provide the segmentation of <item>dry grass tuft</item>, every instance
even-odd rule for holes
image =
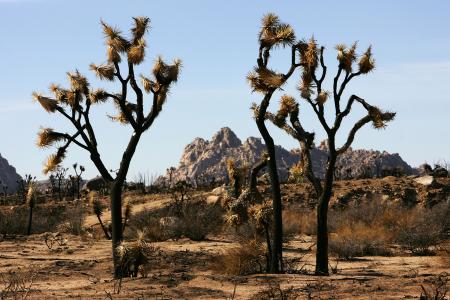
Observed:
[[[215,269],[219,272],[231,275],[245,275],[264,272],[266,265],[266,259],[265,255],[266,251],[264,244],[259,240],[253,239],[251,240],[242,242],[235,248],[230,249],[226,251],[220,256],[218,258],[215,267]]]

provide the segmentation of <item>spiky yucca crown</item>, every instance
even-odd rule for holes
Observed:
[[[138,230],[136,233],[137,240],[129,242],[122,241],[116,249],[118,255],[120,259],[124,262],[131,259],[138,259],[138,257],[143,257],[147,258],[151,255],[158,251],[158,249],[145,241],[145,232]]]
[[[44,166],[43,173],[47,174],[56,170],[62,162],[64,160],[66,153],[66,149],[64,148],[58,148],[56,154],[52,154],[48,157],[46,162]]]
[[[27,196],[26,197],[26,201],[28,205],[28,206],[33,207],[34,205],[34,198],[36,191],[35,183],[32,181],[31,181],[28,186]]]
[[[361,56],[359,61],[358,63],[359,67],[359,71],[364,74],[366,74],[372,71],[375,67],[375,60],[372,56],[371,46],[369,46],[365,53]]]
[[[41,128],[39,132],[38,133],[38,138],[36,143],[38,147],[43,148],[51,146],[58,142],[66,140],[66,136],[62,133],[56,132],[51,128]]]
[[[285,79],[283,75],[279,74],[274,71],[264,67],[257,67],[247,75],[247,79],[251,86],[253,90],[257,92],[264,93],[272,89],[277,89],[281,87],[285,83]]]
[[[287,46],[293,44],[295,41],[295,34],[292,28],[289,24],[281,23],[278,16],[272,13],[269,13],[264,16],[262,20],[262,26],[261,30],[259,34],[259,40],[262,47],[266,47],[270,49],[272,47],[281,45],[282,46]]]
[[[285,123],[287,118],[289,114],[295,111],[298,113],[298,104],[295,99],[294,97],[284,94],[286,95],[281,96],[279,109],[275,116],[275,120],[274,120],[276,124],[281,125]]]
[[[90,70],[94,71],[95,72],[97,77],[98,77],[102,80],[106,80],[113,81],[114,79],[115,72],[115,68],[113,64],[109,63],[108,64],[104,64],[97,66],[97,65],[93,63],[91,64],[90,65]]]
[[[264,202],[265,203],[252,205],[248,210],[251,217],[258,229],[259,228],[263,228],[265,226],[263,225],[268,225],[272,223],[273,211],[273,207],[269,200]]]
[[[347,72],[351,73],[353,69],[353,64],[357,59],[356,48],[357,50],[357,42],[354,42],[351,47],[348,47],[344,44],[339,44],[335,47],[338,52],[337,57],[339,62],[339,66]],[[372,56],[372,48],[373,47],[369,46],[365,53],[361,55],[361,56],[358,62],[359,72],[366,74],[372,71],[375,67],[375,61]]]
[[[290,175],[294,178],[298,178],[304,175],[304,170],[303,165],[300,161],[299,163],[295,164],[291,167],[289,171]]]
[[[370,117],[372,121],[372,124],[375,129],[382,129],[386,127],[388,122],[392,121],[394,119],[396,114],[391,112],[385,112],[381,111],[378,107],[373,106],[369,106],[368,112]]]

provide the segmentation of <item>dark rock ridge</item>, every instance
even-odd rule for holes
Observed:
[[[226,162],[230,157],[239,165],[252,165],[258,161],[265,150],[265,146],[260,138],[248,137],[243,143],[229,127],[223,127],[215,134],[210,141],[198,138],[186,146],[182,155],[178,166],[172,174],[173,180],[194,179],[203,177],[214,178],[218,181],[224,180],[226,176]],[[354,150],[350,148],[347,152],[341,155],[338,164],[337,176],[348,178],[368,177],[381,176],[382,170],[396,170],[408,175],[416,171],[404,161],[399,154],[391,154],[385,151],[361,150]],[[283,181],[288,178],[289,169],[300,160],[299,149],[287,150],[280,146],[276,146],[276,156],[278,169],[280,177]],[[326,145],[322,142],[320,146],[312,149],[313,168],[317,176],[323,178],[328,154]],[[165,174],[165,178],[169,179],[169,174]]]
[[[18,185],[18,181],[22,178],[16,173],[16,169],[8,163],[8,161],[0,155],[0,193],[4,192],[3,188],[7,185],[7,194],[11,194],[16,192]]]

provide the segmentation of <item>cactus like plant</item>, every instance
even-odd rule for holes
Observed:
[[[150,22],[148,17],[136,17],[131,31],[131,35],[128,39],[117,29],[102,21],[102,25],[107,47],[107,63],[101,65],[91,64],[90,68],[94,71],[99,79],[109,81],[118,81],[120,88],[120,93],[110,93],[105,90],[91,88],[87,78],[77,71],[67,73],[70,87],[66,89],[54,84],[50,87],[53,97],[47,97],[37,93],[32,94],[46,112],[53,114],[57,113],[64,117],[76,129],[71,133],[58,132],[49,128],[39,131],[38,147],[57,146],[57,151],[48,158],[44,168],[45,173],[54,171],[64,161],[69,145],[75,145],[88,152],[92,161],[105,181],[109,184],[110,188],[112,231],[112,245],[116,277],[120,276],[118,263],[119,259],[116,251],[123,238],[122,209],[122,199],[121,192],[129,169],[130,163],[143,133],[149,129],[159,115],[167,99],[168,94],[173,84],[177,81],[181,67],[181,61],[177,59],[171,64],[164,62],[162,58],[158,58],[153,68],[151,77],[141,75],[142,81],[142,89],[138,84],[135,72],[135,66],[143,62],[146,54],[145,34],[148,30]],[[118,112],[110,116],[110,120],[131,126],[133,131],[123,155],[119,168],[115,174],[111,174],[106,167],[100,155],[97,138],[90,117],[91,110],[105,102],[112,102],[115,106]],[[151,107],[148,113],[144,113],[144,93],[151,95]],[[124,74],[123,69],[127,69],[128,74]],[[130,101],[136,99],[134,103]]]
[[[377,107],[369,104],[366,100],[356,95],[351,95],[343,108],[341,99],[344,91],[351,80],[361,75],[370,73],[375,68],[375,62],[372,56],[372,48],[370,47],[358,57],[356,43],[349,47],[342,44],[336,46],[338,65],[338,70],[333,82],[332,94],[322,88],[327,71],[323,58],[324,47],[319,47],[313,37],[309,41],[291,42],[291,66],[288,72],[282,76],[284,82],[293,74],[296,69],[301,69],[300,82],[298,88],[300,95],[315,114],[327,135],[328,160],[324,182],[320,181],[313,172],[311,157],[315,134],[305,130],[299,116],[300,111],[298,102],[291,95],[285,95],[281,97],[279,110],[274,114],[267,111],[270,98],[278,87],[273,84],[273,75],[267,75],[267,71],[261,72],[267,65],[270,48],[261,42],[258,66],[249,78],[254,90],[263,92],[265,96],[262,104],[253,106],[257,122],[267,137],[267,131],[263,125],[265,120],[269,120],[276,126],[288,133],[300,143],[301,153],[301,161],[296,167],[313,185],[318,196],[317,219],[318,217],[316,267],[316,275],[328,275],[328,237],[327,220],[328,204],[331,197],[337,158],[351,146],[357,132],[365,125],[371,123],[375,129],[385,128],[386,124],[394,119],[395,113],[383,111]],[[366,114],[354,124],[342,146],[338,148],[336,141],[336,136],[344,119],[348,116],[354,104],[360,104]],[[325,117],[326,104],[330,102],[334,105],[334,123],[329,123]],[[276,26],[281,26],[273,15],[265,16],[264,25],[269,18]],[[277,207],[273,206],[276,216],[279,212]],[[273,152],[269,159],[274,159]],[[330,97],[334,101],[327,101]],[[270,142],[268,149],[272,147]]]
[[[35,198],[36,190],[35,183],[34,181],[30,181],[28,185],[28,189],[26,199],[26,203],[29,209],[28,223],[27,228],[27,235],[30,235],[31,233],[32,225],[32,221],[33,211],[35,204]]]
[[[265,143],[268,157],[268,169],[271,182],[272,192],[273,215],[274,222],[272,238],[273,238],[270,268],[269,272],[274,273],[279,273],[282,269],[282,209],[280,185],[276,161],[274,141],[267,128],[265,123],[266,119],[266,113],[273,95],[278,89],[281,89],[284,84],[291,76],[298,65],[295,61],[297,53],[298,43],[295,45],[295,35],[294,31],[290,25],[280,22],[278,16],[271,14],[266,14],[262,20],[262,26],[259,35],[259,49],[257,63],[253,71],[248,74],[247,79],[253,91],[263,94],[263,98],[259,105],[253,104],[254,117],[259,131]],[[289,69],[285,74],[276,72],[268,67],[271,50],[280,46],[292,48],[292,62]]]
[[[103,214],[104,208],[103,204],[101,202],[96,193],[92,192],[91,191],[90,200],[91,204],[93,213],[96,215],[100,225],[104,233],[106,239],[111,239],[111,237],[106,227],[101,218]]]

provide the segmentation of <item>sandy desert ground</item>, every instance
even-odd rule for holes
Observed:
[[[56,238],[61,244],[55,243],[51,249],[45,244],[45,234],[8,237],[0,242],[0,271],[2,278],[0,289],[4,290],[14,277],[18,287],[15,294],[18,298],[25,297],[29,299],[60,299],[64,298],[87,299],[418,299],[421,293],[421,285],[432,289],[434,281],[439,274],[445,277],[450,270],[450,241],[441,244],[435,256],[414,256],[406,253],[393,256],[369,256],[347,261],[331,257],[332,274],[328,277],[313,276],[314,262],[314,236],[297,235],[284,246],[287,273],[278,275],[258,274],[243,276],[227,275],[217,270],[216,259],[225,251],[236,246],[236,242],[228,238],[226,234],[213,235],[202,241],[193,241],[187,238],[151,243],[156,247],[157,255],[146,277],[126,278],[120,282],[112,279],[111,242],[105,239],[94,238],[87,234],[79,236],[62,233]],[[156,209],[168,203],[171,198],[155,196],[150,196],[134,204],[133,211],[137,212],[144,209]],[[97,220],[93,214],[86,217],[85,227],[98,227]],[[109,218],[107,210],[104,215],[105,221]],[[20,292],[20,282],[25,288]]]

